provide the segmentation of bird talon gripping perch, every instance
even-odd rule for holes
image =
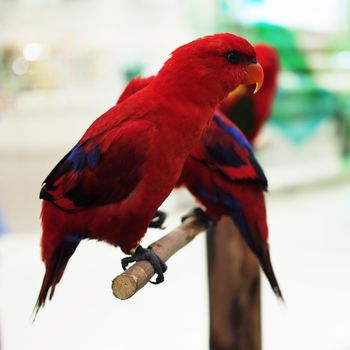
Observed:
[[[190,217],[195,217],[197,218],[204,223],[208,223],[208,225],[210,225],[214,222],[212,220],[204,210],[198,207],[194,208],[187,214],[181,217],[181,221],[182,223],[187,219]]]
[[[163,224],[167,217],[167,215],[165,212],[158,210],[157,210],[152,220],[149,225],[150,228],[165,229],[165,228],[163,225]]]
[[[158,284],[164,282],[164,273],[167,269],[167,266],[158,256],[151,248],[143,248],[142,246],[138,246],[135,251],[135,252],[132,256],[121,259],[122,268],[125,270],[130,263],[139,261],[144,260],[149,261],[152,265],[157,275],[156,282],[149,281],[153,284]]]

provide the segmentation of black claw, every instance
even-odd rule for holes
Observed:
[[[195,217],[209,225],[212,221],[212,220],[201,208],[197,207],[198,208],[193,208],[189,213],[181,217],[181,221],[182,223],[187,219],[191,217]]]
[[[151,248],[144,248],[140,246],[138,246],[136,250],[134,255],[122,259],[121,262],[123,269],[125,270],[128,265],[133,262],[142,261],[140,260],[145,260],[149,261],[152,265],[157,275],[157,277],[155,282],[149,281],[153,284],[158,284],[164,281],[164,273],[167,269],[167,265],[163,262]]]
[[[136,261],[133,256],[129,256],[131,257],[126,257],[121,260],[121,263],[123,270],[126,270],[127,266],[131,263]]]
[[[149,225],[150,228],[164,229],[165,227],[162,226],[164,222],[167,217],[167,215],[165,212],[158,210],[157,210],[152,220]]]

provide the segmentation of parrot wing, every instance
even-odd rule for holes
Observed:
[[[201,140],[201,144],[192,152],[191,156],[197,160],[203,163],[215,171],[219,172],[232,181],[252,181],[260,183],[264,190],[267,190],[267,180],[262,169],[254,155],[253,148],[239,129],[225,117],[217,113],[215,113],[212,125],[207,130]]]
[[[144,120],[129,120],[103,132],[99,131],[98,134],[83,138],[54,168],[44,181],[40,194],[40,198],[49,201],[63,211],[74,213],[86,209],[105,205],[121,201],[131,195],[141,179],[141,168],[148,156],[148,150],[154,129],[153,124]]]

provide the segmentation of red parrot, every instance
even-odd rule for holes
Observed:
[[[207,216],[217,221],[223,216],[230,217],[246,242],[248,246],[258,259],[263,270],[274,292],[279,298],[283,299],[279,285],[275,276],[270,258],[268,242],[268,231],[264,193],[267,189],[267,180],[261,167],[256,159],[251,145],[237,126],[217,110],[214,115],[212,124],[205,132],[200,140],[192,150],[184,165],[184,166],[176,187],[185,186],[198,201],[205,207]]]
[[[46,270],[35,309],[36,313],[44,304],[49,293],[50,300],[69,260],[82,239],[102,240],[120,248],[126,253],[135,253],[126,261],[147,259],[152,263],[158,276],[156,281],[161,283],[166,266],[152,250],[138,246],[158,208],[174,187],[188,154],[207,127],[219,102],[233,89],[240,84],[262,83],[263,75],[261,67],[257,62],[254,49],[245,39],[226,33],[222,33],[197,39],[176,49],[149,85],[112,108],[95,120],[75,146],[58,163],[44,181],[40,194],[42,200],[42,256]]]
[[[221,111],[232,121],[236,124],[245,135],[250,143],[254,140],[267,120],[271,113],[272,105],[277,89],[277,80],[280,66],[278,53],[274,48],[266,44],[258,44],[254,46],[258,60],[264,71],[264,84],[258,93],[254,94],[252,86],[241,86],[232,92],[221,102],[220,107]]]
[[[261,167],[255,157],[252,147],[238,127],[220,112],[216,109],[212,124],[203,134],[200,140],[191,151],[185,163],[176,187],[185,186],[192,194],[206,209],[206,214],[214,220],[218,220],[225,215],[230,217],[238,229],[251,250],[257,256],[274,292],[279,298],[283,299],[281,291],[274,273],[270,258],[268,243],[268,231],[264,193],[267,189],[267,180]],[[136,78],[130,81],[117,102],[119,103],[149,84],[153,78]]]

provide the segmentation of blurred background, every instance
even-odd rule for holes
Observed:
[[[279,51],[282,66],[278,91],[270,121],[263,131],[258,157],[266,172],[270,185],[267,202],[272,260],[286,300],[286,307],[277,302],[263,277],[263,349],[314,349],[350,350],[350,176],[350,0],[288,1],[262,0],[0,0],[0,326],[1,350],[30,349],[162,349],[208,349],[208,302],[205,243],[202,235],[170,260],[165,283],[155,287],[150,285],[129,301],[118,301],[111,295],[110,282],[120,271],[121,251],[102,243],[84,242],[71,260],[54,297],[32,325],[31,314],[44,273],[39,248],[40,230],[38,193],[43,179],[57,162],[76,142],[91,122],[113,105],[128,80],[135,75],[147,75],[155,73],[174,48],[199,36],[225,30],[241,35],[253,42],[268,42]],[[186,191],[177,191],[163,205],[172,214],[167,222],[168,228],[178,225],[181,214],[194,205]],[[144,242],[145,246],[164,233],[151,230]]]

